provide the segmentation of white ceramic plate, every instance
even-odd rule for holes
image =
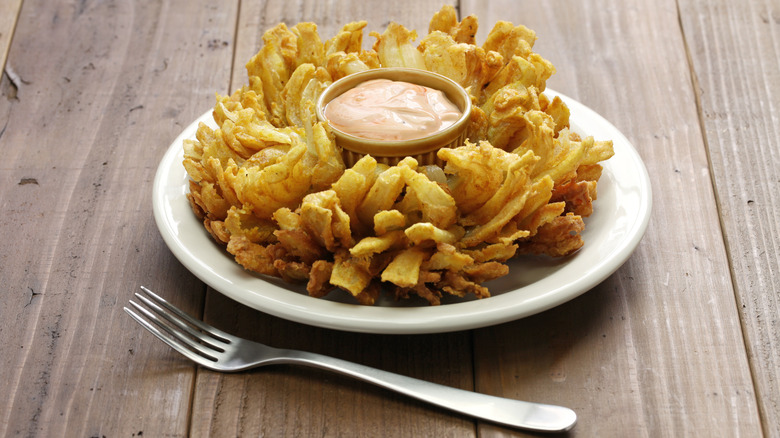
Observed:
[[[246,271],[221,247],[215,243],[194,215],[187,200],[188,176],[183,168],[182,140],[194,137],[199,121],[215,126],[209,111],[187,127],[171,145],[160,163],[153,186],[153,206],[155,219],[164,240],[178,260],[203,282],[232,299],[263,312],[301,323],[346,331],[395,334],[432,333],[478,328],[527,317],[566,302],[591,289],[612,274],[630,257],[646,230],[651,210],[651,189],[646,169],[635,149],[621,132],[594,111],[567,97],[561,96],[571,111],[571,126],[574,131],[601,140],[613,139],[615,155],[605,163],[592,216],[585,219],[584,247],[573,255],[562,259],[543,257],[519,257],[511,261],[509,275],[485,284],[493,296],[482,300],[451,301],[432,307],[416,301],[397,303],[390,299],[378,302],[376,306],[363,306],[351,303],[344,291],[334,291],[325,299],[310,298],[306,293],[305,287],[287,284],[279,279],[255,275]],[[548,96],[559,95],[547,89]]]

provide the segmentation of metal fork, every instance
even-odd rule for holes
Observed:
[[[575,412],[565,407],[507,399],[458,389],[396,374],[343,360],[314,353],[287,349],[278,349],[231,335],[189,316],[142,285],[143,294],[135,293],[136,298],[147,307],[130,300],[129,304],[139,313],[125,306],[125,311],[146,329],[177,351],[203,367],[222,372],[235,372],[265,365],[278,364],[298,364],[328,370],[356,378],[459,413],[500,424],[534,431],[557,432],[569,430],[574,426],[577,418]]]

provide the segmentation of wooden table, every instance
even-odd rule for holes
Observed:
[[[325,39],[350,20],[366,19],[370,30],[382,31],[391,20],[424,32],[440,1],[236,1],[174,0],[163,2],[4,0],[0,5],[0,63],[5,67],[0,86],[0,209],[0,285],[0,436],[132,437],[203,436],[524,436],[522,432],[472,420],[333,374],[286,365],[226,376],[198,368],[144,331],[121,310],[141,284],[151,286],[173,302],[223,329],[277,346],[306,349],[443,384],[501,396],[570,406],[580,415],[572,436],[780,436],[780,275],[778,206],[780,202],[780,4],[777,0],[579,1],[460,1],[459,15],[477,14],[481,25],[478,42],[499,18],[534,28],[539,38],[534,49],[558,68],[548,86],[592,107],[628,136],[647,166],[653,186],[653,212],[647,234],[631,258],[611,277],[579,298],[535,316],[487,328],[432,335],[381,335],[348,333],[291,323],[244,307],[205,287],[175,259],[160,237],[152,216],[151,187],[159,159],[179,132],[214,103],[214,92],[225,94],[245,83],[244,63],[259,49],[263,32],[279,22],[315,21]]]

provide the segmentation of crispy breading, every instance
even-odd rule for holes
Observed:
[[[552,194],[550,202],[565,202],[566,205],[565,212],[575,214],[584,217],[591,216],[593,209],[591,191],[591,181],[572,181],[556,186]]]
[[[508,85],[518,82],[528,88],[534,87],[542,93],[546,88],[546,81],[555,73],[555,69],[551,63],[535,53],[531,53],[527,58],[520,56],[512,56],[495,75],[483,91],[488,96],[493,94],[500,89]]]
[[[456,273],[452,271],[446,271],[441,282],[437,284],[443,291],[456,296],[462,297],[469,293],[473,294],[478,298],[486,298],[490,296],[490,292],[487,288],[476,283],[468,279],[462,274]]]
[[[335,287],[330,282],[330,278],[332,274],[333,267],[333,263],[325,260],[318,260],[313,263],[309,273],[309,277],[307,285],[307,291],[311,297],[319,298],[326,296]]]
[[[569,255],[583,246],[584,242],[580,233],[584,230],[584,224],[582,217],[569,213],[563,216],[557,216],[540,227],[535,235],[528,240],[519,244],[518,250],[518,254],[542,254],[557,257]]]
[[[270,110],[269,119],[275,126],[283,126],[284,115],[282,106],[281,91],[295,69],[298,49],[297,37],[283,22],[264,33],[263,37],[264,44],[261,49],[246,65],[249,77],[255,76],[259,78],[261,82],[265,106]]]
[[[462,271],[465,274],[475,283],[483,283],[503,276],[508,274],[508,266],[502,263],[495,261],[491,261],[489,262],[472,264],[465,267]]]
[[[440,149],[437,156],[446,162],[444,171],[452,177],[449,182],[450,194],[455,200],[460,213],[464,215],[471,213],[483,205],[501,185],[504,180],[504,170],[514,157],[484,141],[475,144],[468,142],[464,146],[453,149]]]
[[[582,137],[571,130],[569,109],[559,97],[550,98],[543,93],[554,66],[532,50],[537,35],[526,27],[502,21],[496,23],[482,46],[476,44],[477,17],[469,16],[459,21],[454,7],[446,5],[432,17],[427,34],[416,44],[417,32],[393,22],[382,33],[370,32],[377,39],[370,50],[363,49],[364,20],[346,24],[331,38],[323,42],[314,23],[280,24],[263,33],[263,46],[246,65],[248,83],[227,96],[217,95],[213,115],[216,127],[200,124],[193,139],[183,141],[183,165],[190,178],[187,198],[194,213],[211,236],[247,270],[305,284],[310,297],[325,297],[335,288],[346,290],[358,304],[373,305],[383,292],[397,300],[418,297],[431,305],[439,305],[446,296],[488,298],[491,292],[481,284],[508,274],[507,261],[521,253],[563,257],[582,247],[583,218],[592,213],[603,162],[614,154],[612,141]],[[352,73],[382,67],[412,67],[438,72],[461,84],[471,95],[473,106],[465,144],[437,151],[443,165],[421,166],[410,156],[393,165],[382,164],[368,154],[347,169],[328,125],[316,119],[315,102],[322,91],[334,81]]]
[[[471,14],[458,23],[456,9],[451,5],[444,5],[441,10],[435,13],[430,22],[428,30],[429,34],[436,31],[440,31],[451,35],[456,42],[474,45],[476,41],[476,35],[478,27],[478,18]]]
[[[275,242],[274,232],[277,228],[274,222],[266,219],[260,219],[249,211],[233,206],[228,212],[227,217],[224,222],[228,235],[243,235],[253,243],[266,244]]]
[[[420,220],[431,224],[436,227],[443,228],[448,228],[457,222],[457,206],[453,197],[440,185],[432,181],[422,173],[416,171],[409,167],[401,167],[403,174],[403,178],[406,185],[406,194],[404,199],[413,199],[415,205],[412,209],[408,204],[405,212],[408,216],[413,208],[421,213]]]
[[[260,245],[252,242],[243,235],[231,236],[227,246],[227,251],[235,256],[236,261],[246,269],[258,273],[267,275],[278,276],[274,263],[276,258],[273,252],[273,248]]]
[[[508,60],[515,56],[525,57],[531,54],[533,46],[537,38],[535,32],[522,25],[516,26],[508,21],[498,21],[490,31],[483,45],[484,50],[495,51],[501,54],[503,58]]]
[[[335,254],[335,259],[332,272],[330,279],[330,283],[347,291],[356,297],[364,291],[370,284],[373,278],[372,274],[368,271],[365,265],[358,260],[351,258],[346,251],[340,251]]]
[[[381,280],[385,282],[389,282],[401,287],[412,287],[418,284],[420,268],[423,262],[428,256],[427,250],[413,246],[399,252],[381,274]]]
[[[327,55],[325,66],[333,81],[340,79],[350,74],[368,70],[374,68],[378,68],[380,65],[376,52],[370,51],[352,52],[348,53],[340,51]]]
[[[336,35],[324,44],[326,57],[337,52],[343,52],[348,53],[361,51],[362,47],[363,29],[367,26],[367,21],[359,21],[346,24]]]
[[[319,96],[331,82],[331,77],[325,68],[317,67],[313,64],[305,63],[296,68],[282,90],[280,97],[284,107],[284,115],[287,125],[294,126],[314,125],[317,119],[313,104]],[[310,101],[311,105],[303,104]]]
[[[443,75],[458,83],[465,88],[474,99],[480,96],[482,89],[504,65],[502,56],[495,52],[489,52],[472,44],[464,43],[459,43],[449,34],[439,31],[435,31],[430,33],[421,40],[419,48],[424,60],[426,69]]]
[[[350,218],[342,209],[335,191],[330,190],[308,194],[304,197],[300,208],[301,224],[302,228],[320,244],[332,253],[339,247],[351,247],[353,242],[350,226]]]
[[[327,255],[326,249],[315,239],[308,233],[302,229],[290,230],[285,230],[279,229],[274,232],[274,236],[278,239],[279,245],[287,251],[285,252],[309,264],[313,263],[317,260],[324,259]],[[231,236],[231,242],[234,240]]]
[[[306,64],[311,64],[317,66],[323,65],[325,61],[325,45],[321,40],[317,30],[317,24],[309,22],[295,24],[290,30],[296,37],[296,43],[297,47],[295,60],[294,64],[296,68],[301,65]]]
[[[383,33],[371,32],[370,35],[376,37],[377,39],[373,46],[373,50],[377,53],[380,63],[384,67],[399,67],[425,69],[425,63],[422,55],[413,42],[418,36],[416,30],[410,30],[395,22],[391,22]]]
[[[475,263],[474,258],[464,252],[459,251],[455,246],[447,243],[437,243],[437,250],[428,260],[424,262],[422,268],[428,271],[441,271],[445,270],[452,271],[460,271],[469,266]]]
[[[381,211],[374,215],[374,231],[379,237],[391,231],[403,230],[407,224],[407,216],[399,210],[394,209],[390,210]]]

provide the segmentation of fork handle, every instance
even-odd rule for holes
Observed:
[[[434,405],[477,418],[500,424],[536,431],[557,432],[570,430],[575,424],[577,419],[576,413],[571,409],[559,406],[508,399],[454,388],[401,375],[327,356],[309,352],[293,350],[279,350],[280,356],[271,362],[303,365],[328,370],[359,379]]]

